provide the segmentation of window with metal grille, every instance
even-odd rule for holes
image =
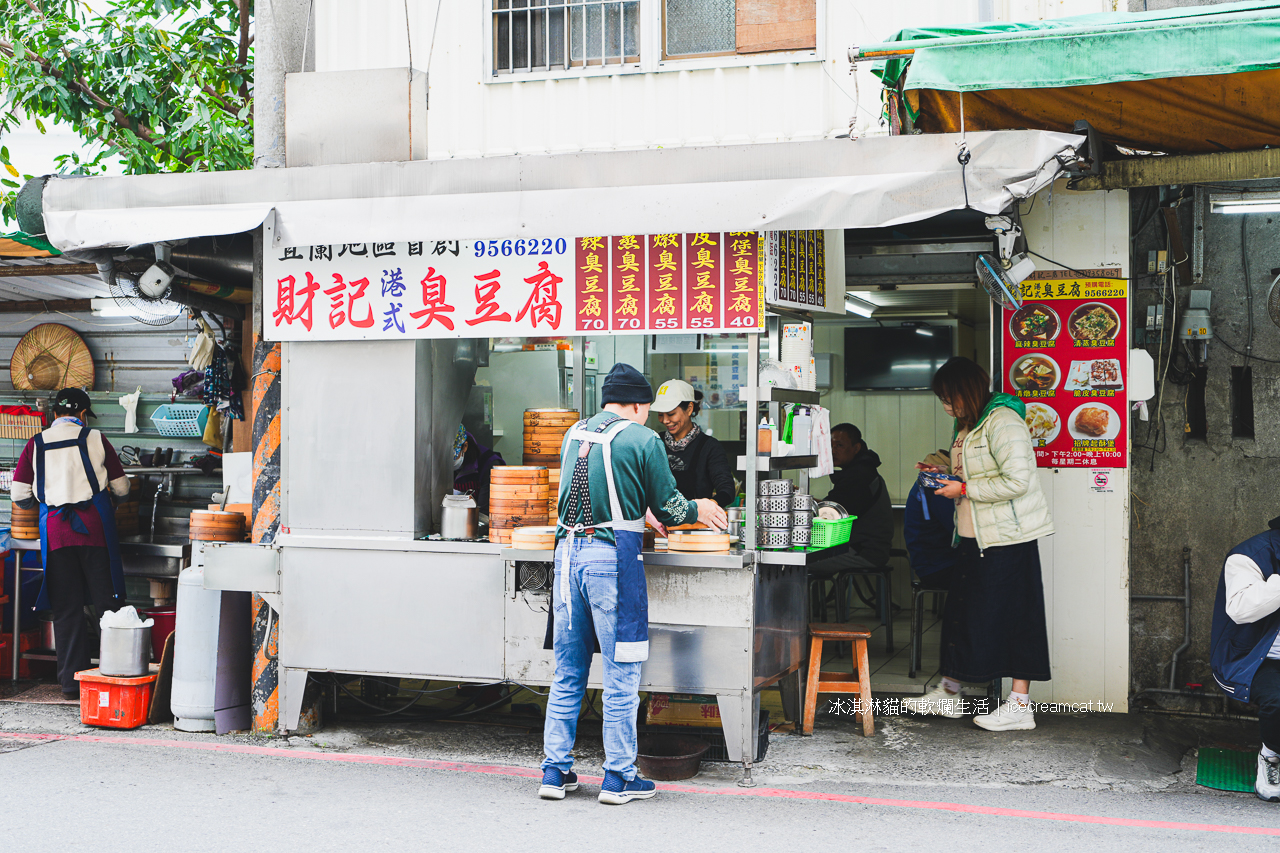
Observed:
[[[671,57],[734,53],[737,47],[736,26],[736,12],[737,0],[665,0],[664,17],[664,55]]]
[[[529,72],[639,62],[640,0],[492,0],[494,74]]]

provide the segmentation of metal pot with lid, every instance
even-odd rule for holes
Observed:
[[[476,539],[478,534],[479,509],[472,495],[447,495],[443,497],[442,506],[440,534],[443,539],[453,540]]]

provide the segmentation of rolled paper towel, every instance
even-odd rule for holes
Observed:
[[[127,394],[119,398],[119,403],[125,410],[125,422],[124,433],[130,434],[139,432],[136,421],[136,411],[140,396],[141,388],[139,385],[136,391],[131,394]]]

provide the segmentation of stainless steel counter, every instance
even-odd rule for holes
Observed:
[[[218,546],[205,551],[205,587],[264,593],[280,612],[281,727],[296,728],[309,670],[481,682],[510,681],[545,687],[554,679],[553,654],[543,648],[550,600],[548,589],[554,552],[512,549],[485,542],[452,542],[369,536],[282,535],[273,549],[244,544]],[[805,566],[757,563],[757,553],[739,550],[712,554],[644,552],[649,595],[650,655],[640,675],[642,691],[715,694],[719,704],[730,758],[750,769],[757,739],[758,691],[779,684],[792,719],[799,719],[800,675],[805,629]],[[597,657],[589,673],[589,687],[602,687],[602,668]]]

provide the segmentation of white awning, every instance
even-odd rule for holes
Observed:
[[[616,234],[880,227],[922,219],[967,206],[992,215],[1048,186],[1084,137],[1041,131],[1001,131],[968,134],[969,163],[958,163],[960,136],[948,134],[666,149],[380,163],[209,173],[50,179],[43,193],[47,239],[62,251],[130,245],[247,231],[276,211],[277,246],[434,239],[492,239]]]

